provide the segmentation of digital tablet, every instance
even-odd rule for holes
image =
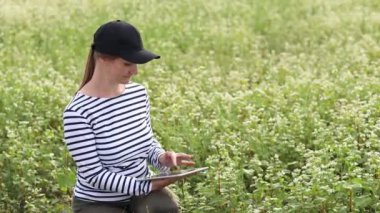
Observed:
[[[175,171],[170,171],[166,173],[162,173],[157,175],[154,175],[136,179],[137,181],[156,180],[171,178],[183,177],[191,175],[193,175],[200,172],[205,171],[209,168],[207,167],[203,167],[199,168],[195,168],[183,170]]]

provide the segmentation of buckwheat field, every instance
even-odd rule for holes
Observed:
[[[63,140],[62,115],[64,108],[79,87],[93,34],[100,24],[117,18],[133,23],[141,32],[145,47],[161,55],[161,59],[139,67],[139,74],[132,80],[144,85],[148,89],[151,101],[152,124],[156,137],[166,149],[193,154],[198,167],[209,166],[207,173],[187,178],[171,187],[181,199],[182,212],[380,212],[380,0],[207,0],[145,0],[135,1],[107,0],[91,1],[29,0],[1,0],[0,12],[0,212],[71,212],[70,205],[76,170],[75,166]]]

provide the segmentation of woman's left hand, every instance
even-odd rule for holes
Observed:
[[[159,162],[163,165],[169,167],[173,167],[182,165],[191,166],[195,164],[196,163],[192,161],[192,155],[190,155],[183,153],[176,153],[171,151],[167,151],[169,152],[166,152],[159,157]]]

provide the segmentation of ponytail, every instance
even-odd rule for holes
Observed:
[[[86,84],[90,81],[94,73],[95,66],[94,49],[92,44],[89,54],[88,55],[88,56],[86,65],[83,78],[81,84],[79,88],[79,90]]]

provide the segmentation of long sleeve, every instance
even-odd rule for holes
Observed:
[[[122,193],[127,195],[136,196],[149,193],[151,190],[152,185],[150,181],[136,181],[136,178],[122,175],[112,172],[103,166],[99,157],[95,141],[95,136],[92,129],[87,120],[78,112],[70,110],[66,110],[63,115],[65,144],[66,142],[68,149],[76,164],[77,168],[78,177],[97,189]]]
[[[152,132],[153,141],[151,146],[149,150],[148,156],[148,160],[153,166],[161,171],[167,171],[171,168],[162,165],[159,161],[159,157],[163,154],[165,153],[165,151],[160,144],[156,139],[154,136],[154,134],[151,125],[150,110],[150,106],[149,97],[147,94],[146,101],[146,118],[148,126],[149,127],[151,132]]]

